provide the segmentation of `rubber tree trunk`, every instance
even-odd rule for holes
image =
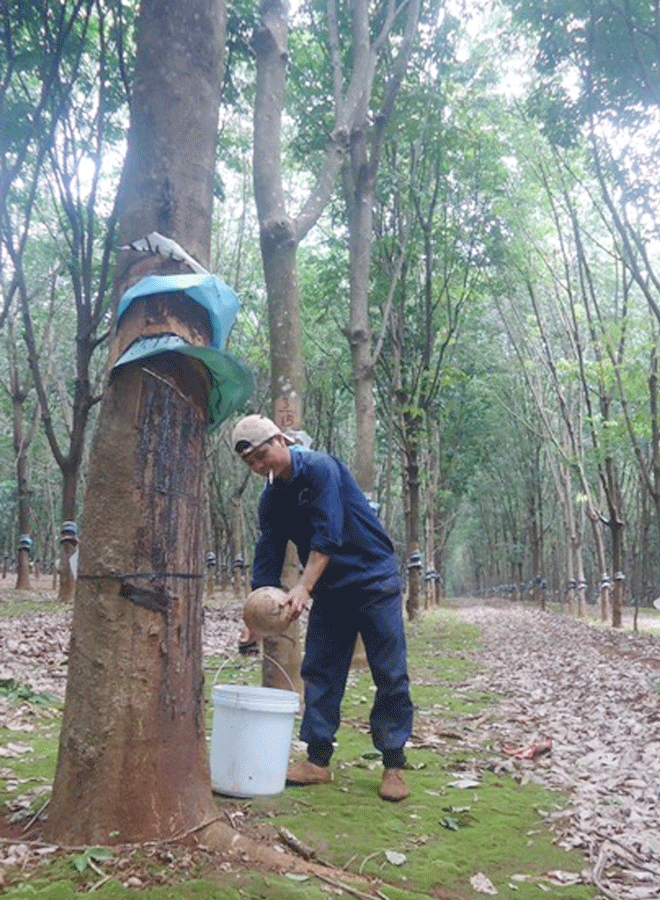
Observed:
[[[246,558],[245,551],[243,505],[242,496],[232,497],[233,513],[233,546],[234,550],[232,560],[233,583],[234,597],[239,600],[245,597],[245,592],[246,588],[244,571]]]
[[[577,561],[581,551],[581,541],[575,519],[570,471],[566,467],[562,473],[562,499],[563,503],[566,563],[566,592],[569,615],[574,616],[577,610],[577,588],[576,571],[579,566]]]
[[[30,559],[29,550],[20,547],[17,551],[17,573],[16,588],[20,590],[28,590],[31,588],[30,569]]]
[[[602,529],[601,516],[590,500],[586,504],[586,513],[591,525],[598,570],[601,574],[599,589],[599,605],[600,621],[605,622],[609,621],[611,580],[608,573]]]
[[[66,844],[138,841],[184,831],[213,815],[204,726],[201,628],[203,577],[202,509],[205,409],[203,376],[182,366],[173,370],[170,360],[151,360],[148,373],[140,364],[121,370],[106,392],[93,447],[82,528],[85,539],[82,544],[60,754],[47,830]]]
[[[352,129],[350,160],[354,170],[359,159],[359,174],[350,180],[344,175],[345,184],[350,181],[356,195],[350,194],[350,187],[344,186],[348,199],[350,310],[348,336],[351,352],[356,419],[356,445],[359,449],[354,458],[354,472],[357,483],[368,498],[372,499],[375,477],[375,442],[376,422],[374,392],[374,363],[371,344],[371,332],[368,308],[369,271],[373,210],[373,181],[366,153],[367,125]],[[358,634],[351,664],[354,669],[365,668],[366,652],[362,636]],[[366,111],[362,106],[358,117],[366,119]],[[368,103],[368,91],[363,102]]]
[[[24,398],[15,387],[12,396],[13,433],[16,462],[18,524],[21,536],[29,537],[31,513],[29,477],[29,461],[27,453],[27,443],[24,435],[23,418],[23,406]],[[19,541],[17,552],[17,573],[16,588],[26,590],[31,589],[30,568],[30,552],[26,547],[22,547]]]
[[[59,575],[58,602],[68,603],[74,600],[76,581],[72,567],[71,560],[76,550],[76,545],[69,541],[61,541],[59,551]],[[75,517],[78,471],[78,462],[74,464],[63,466],[62,508],[62,522],[73,521]]]
[[[420,487],[417,448],[416,443],[408,448],[406,454],[406,473],[410,508],[409,527],[407,539],[408,551],[408,591],[406,601],[406,610],[410,621],[418,617],[420,605],[420,590],[421,558],[419,540],[419,493]]]
[[[81,530],[79,577],[74,607],[66,698],[57,768],[46,829],[50,841],[73,845],[165,838],[199,827],[214,816],[204,725],[201,627],[204,578],[204,442],[208,404],[208,370],[179,354],[163,354],[120,368],[106,387],[93,442]],[[127,154],[120,185],[120,246],[157,231],[175,240],[204,265],[209,259],[213,179],[226,12],[221,0],[141,0]],[[115,271],[115,300],[142,276],[187,270],[162,257],[121,251]],[[209,317],[187,297],[169,293],[158,300],[164,323],[178,318],[183,335],[188,327],[209,343]],[[155,315],[151,304],[138,312],[145,317]],[[120,320],[119,339],[129,315]]]
[[[359,449],[355,457],[355,477],[362,490],[370,497],[374,487],[375,469],[374,453],[376,420],[374,394],[374,362],[372,354],[371,329],[368,304],[368,296],[373,210],[373,177],[366,160],[366,124],[361,128],[354,128],[351,137],[351,155],[353,168],[356,172],[352,186],[353,193],[349,195],[350,188],[346,188],[348,204],[350,272],[350,317],[348,333],[351,354],[356,417],[356,444]]]
[[[288,24],[286,4],[278,2],[261,2],[259,23],[255,36],[257,71],[254,124],[254,191],[260,227],[261,252],[267,296],[270,345],[272,418],[283,431],[302,428],[303,372],[297,260],[298,232],[296,223],[286,209],[281,168],[281,126],[288,54]],[[294,621],[283,635],[265,638],[262,682],[264,686],[298,690],[302,694],[300,635],[300,622]],[[281,584],[291,587],[298,581],[298,561],[295,547],[289,545],[281,578]]]
[[[436,427],[432,426],[430,439],[425,440],[422,464],[426,474],[425,485],[425,500],[424,500],[426,560],[425,589],[425,608],[439,605],[439,580],[436,565],[439,555],[436,543],[436,533],[438,513],[437,500],[439,481],[439,465],[436,448],[439,444],[439,438]]]
[[[16,554],[16,587],[20,590],[29,591],[32,585],[30,577],[30,549],[26,546],[22,546],[23,542],[29,540],[30,512],[29,492],[27,488],[27,478],[20,473],[23,468],[27,469],[27,461],[23,455],[17,461],[19,502],[18,503],[18,525],[20,529],[21,537]]]
[[[541,499],[537,489],[537,479],[533,478],[529,486],[528,503],[528,522],[531,563],[531,570],[533,577],[532,595],[534,604],[545,610],[545,593],[541,585],[542,569],[542,530],[539,523],[540,511],[537,507],[537,498],[539,505]]]
[[[610,528],[612,537],[612,558],[614,573],[613,579],[614,583],[612,594],[612,626],[618,628],[622,627],[623,621],[623,606],[624,582],[625,578],[621,564],[623,554],[622,552],[623,524],[617,519],[612,518],[608,524]]]

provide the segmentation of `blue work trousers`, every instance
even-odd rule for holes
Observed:
[[[412,732],[413,706],[410,696],[399,577],[393,577],[378,585],[378,589],[359,589],[328,592],[314,599],[309,617],[304,658],[301,671],[305,687],[305,706],[299,738],[306,743],[332,742],[340,723],[340,707],[358,633],[362,636],[371,673],[377,690],[370,716],[371,733],[374,746],[382,752],[401,749]]]

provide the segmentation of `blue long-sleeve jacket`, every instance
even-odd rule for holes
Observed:
[[[316,550],[330,557],[330,561],[312,593],[316,596],[345,587],[368,587],[398,575],[398,565],[390,539],[349,470],[343,463],[326,453],[306,450],[300,452],[295,446],[291,448],[292,474],[288,483],[277,479],[263,491],[259,504],[260,535],[256,546],[253,567],[252,588],[279,585],[287,542],[292,541],[297,548],[300,561],[305,565],[311,550]]]

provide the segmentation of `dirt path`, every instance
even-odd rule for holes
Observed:
[[[526,746],[541,738],[552,738],[552,752],[544,766],[514,762],[507,766],[554,789],[571,793],[567,808],[546,812],[561,847],[583,849],[589,857],[604,896],[625,900],[660,896],[660,831],[657,812],[660,795],[660,637],[653,633],[621,631],[515,605],[458,607],[457,616],[483,629],[482,647],[476,655],[483,671],[461,687],[498,694],[504,698],[478,722],[476,741],[497,753],[505,745]]]

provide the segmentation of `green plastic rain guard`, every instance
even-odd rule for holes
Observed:
[[[240,305],[237,295],[215,275],[186,274],[167,276],[147,276],[124,293],[118,307],[117,322],[135,299],[170,292],[184,292],[208,312],[211,324],[211,347],[195,347],[179,336],[171,333],[140,337],[129,346],[113,366],[113,371],[123,365],[166,352],[176,352],[200,360],[209,370],[212,382],[209,398],[207,430],[211,431],[245,403],[254,391],[254,378],[247,364],[229,352],[225,348]]]

